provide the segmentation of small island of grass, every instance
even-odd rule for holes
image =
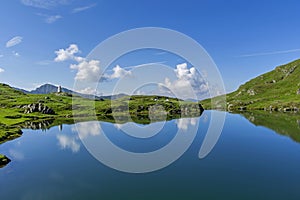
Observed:
[[[1,168],[8,164],[11,160],[5,156],[0,154],[0,168]]]

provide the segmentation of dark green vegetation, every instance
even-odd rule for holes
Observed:
[[[97,120],[115,123],[125,123],[131,121],[142,124],[147,124],[154,121],[169,120],[182,117],[193,117],[200,116],[203,111],[202,107],[199,103],[187,102],[174,98],[159,96],[125,96],[114,100],[102,99],[93,100],[74,95],[67,93],[33,94],[26,94],[11,87],[5,84],[0,84],[0,144],[4,142],[15,138],[21,136],[23,128],[38,129],[45,129],[62,124],[70,124],[77,122],[92,120]]]
[[[283,111],[298,111],[300,108],[300,60],[297,60],[290,63],[280,66],[276,67],[275,70],[269,72],[259,76],[249,81],[242,85],[234,92],[230,93],[226,95],[227,106],[220,109],[227,110],[260,110]],[[208,99],[201,102],[201,103],[205,109],[213,109],[218,108],[218,103],[215,105],[211,105],[210,99]],[[215,97],[217,99],[221,97]]]
[[[5,156],[0,154],[0,168],[1,168],[10,162],[11,160]]]
[[[240,112],[240,114],[244,116],[246,118],[252,123],[257,126],[263,126],[273,130],[279,134],[290,137],[290,138],[299,143],[300,143],[300,114],[298,113],[291,113],[271,112],[273,113],[262,111],[253,111],[249,112]]]

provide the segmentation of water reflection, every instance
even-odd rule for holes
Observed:
[[[78,140],[78,137],[63,135],[65,134],[60,134],[58,135],[57,136],[59,146],[63,149],[69,149],[74,153],[78,152],[80,149],[80,144]]]
[[[24,130],[24,135],[18,139],[0,145],[0,152],[12,158],[12,162],[0,170],[0,187],[1,199],[52,199],[61,200],[70,199],[74,200],[91,199],[282,199],[287,196],[291,199],[299,199],[300,195],[298,188],[300,173],[299,169],[300,163],[300,145],[265,128],[256,127],[253,124],[268,126],[272,120],[278,119],[275,124],[281,122],[286,123],[299,133],[299,124],[300,118],[295,115],[283,117],[264,113],[242,113],[251,120],[253,125],[239,115],[227,114],[226,124],[221,138],[210,156],[200,160],[196,157],[204,137],[203,133],[208,127],[209,123],[204,123],[204,116],[199,119],[199,126],[194,124],[194,119],[183,119],[166,122],[166,130],[152,139],[153,143],[149,143],[149,147],[160,143],[165,146],[171,142],[174,148],[170,150],[166,157],[161,158],[163,151],[158,155],[160,159],[155,159],[149,162],[130,160],[125,157],[114,157],[115,151],[97,151],[106,153],[109,162],[114,158],[117,163],[132,165],[137,168],[143,165],[147,167],[169,158],[179,152],[188,139],[193,137],[193,133],[189,129],[199,127],[195,140],[182,157],[168,167],[149,174],[132,175],[118,172],[98,163],[83,146],[78,135],[71,131],[75,125],[64,125],[63,131],[59,132],[57,127],[49,129],[45,134],[41,131]],[[147,144],[138,146],[144,139],[137,139],[120,132],[112,123],[95,122],[81,123],[80,128],[89,128],[85,135],[95,141],[95,137],[102,137],[106,134],[116,145],[124,143],[133,148],[147,147]],[[95,136],[91,136],[98,128],[95,123],[100,123],[105,133]],[[13,153],[17,158],[22,158],[18,152],[23,152],[23,160],[17,160],[9,154]],[[72,148],[76,150],[77,142],[81,145],[79,150],[73,155]],[[179,138],[175,139],[175,132],[180,129]],[[183,130],[186,124],[189,124],[188,132]],[[207,111],[206,114],[209,120],[211,111]],[[17,150],[9,152],[10,149]],[[129,139],[134,140],[128,143]],[[155,146],[159,148],[163,146]],[[152,148],[144,148],[148,150]]]
[[[20,128],[26,129],[39,130],[46,130],[50,128],[54,121],[53,119],[48,119],[50,120],[34,121],[27,121],[21,124],[20,123]]]
[[[20,161],[24,160],[25,156],[23,155],[25,154],[20,151],[16,149],[10,149],[9,152],[10,157],[11,155],[11,159]]]
[[[162,130],[166,122],[167,121],[162,121],[158,122],[154,122],[149,124],[144,125],[142,124],[138,124],[133,122],[129,122],[122,124],[114,124],[114,127],[120,131],[121,131],[133,137],[138,138],[149,138],[154,136]]]
[[[79,137],[84,145],[91,155],[104,165],[122,172],[135,173],[139,173],[152,172],[163,168],[173,163],[183,155],[192,143],[197,133],[199,118],[182,118],[171,121],[164,121],[141,125],[132,122],[128,122],[124,124],[115,124],[104,122],[85,122],[77,123],[76,125]]]
[[[300,114],[298,113],[287,113],[275,112],[257,111],[254,111],[250,112],[245,112],[239,113],[243,116],[256,126],[263,126],[270,129],[274,130],[276,133],[287,136],[294,140],[295,141],[300,143]]]
[[[79,136],[79,137],[83,139],[88,137],[89,136],[95,136],[100,134],[100,126],[98,121],[91,121],[89,122],[85,122],[77,123],[72,130],[74,132],[78,132]]]
[[[71,129],[74,134],[72,136],[64,134],[57,134],[56,139],[57,137],[59,147],[62,149],[69,149],[74,153],[75,153],[79,152],[81,144],[80,139],[80,138],[83,139],[88,137],[89,136],[95,136],[99,134],[100,134],[100,126],[98,121],[92,121],[90,122],[83,122],[79,123]],[[62,131],[62,125],[60,125],[59,128],[60,131]],[[77,134],[78,132],[78,136]]]
[[[191,126],[195,126],[197,123],[197,118],[181,118],[176,120],[177,128],[182,130],[187,131],[190,125]]]

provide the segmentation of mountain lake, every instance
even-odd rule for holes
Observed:
[[[205,111],[200,117],[175,119],[167,122],[155,122],[156,126],[150,127],[149,130],[153,130],[158,127],[156,134],[150,136],[140,131],[141,136],[126,134],[126,126],[130,131],[130,126],[135,126],[141,129],[149,125],[141,125],[132,123],[124,124],[113,124],[105,122],[84,122],[73,125],[63,125],[40,130],[23,129],[23,136],[0,145],[0,152],[8,156],[12,161],[6,166],[0,169],[0,193],[1,199],[44,200],[52,200],[115,199],[275,199],[300,199],[300,115],[292,113],[245,112],[236,114],[226,112],[226,118],[223,130],[215,146],[207,156],[201,159],[198,155],[210,122],[211,113],[220,111]],[[181,153],[179,157],[162,168],[146,173],[128,173],[112,167],[93,156],[92,151],[84,142],[88,137],[90,141],[96,140],[100,133],[112,142],[110,143],[125,151],[138,154],[159,151],[174,140],[180,129],[184,137],[182,143],[193,134],[190,130],[196,130],[192,143]],[[114,159],[121,166],[129,161],[124,158]],[[108,151],[105,155],[113,157],[113,152]],[[180,140],[175,149],[181,149]],[[135,165],[141,165],[144,163],[128,163]]]

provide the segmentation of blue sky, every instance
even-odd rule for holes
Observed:
[[[78,47],[77,57],[85,57],[101,42],[113,35],[129,29],[144,27],[160,27],[172,29],[183,33],[191,37],[203,46],[215,62],[223,78],[227,91],[233,91],[241,84],[260,74],[271,70],[278,65],[300,58],[300,2],[295,0],[279,1],[266,0],[262,1],[231,0],[165,1],[158,0],[146,1],[130,0],[126,1],[106,0],[98,1],[92,0],[3,0],[0,7],[0,81],[21,88],[32,89],[38,85],[49,82],[62,85],[69,88],[73,87],[78,68],[70,69],[70,64],[75,64],[73,59],[55,62],[56,53],[60,48],[65,50],[73,43]],[[137,52],[135,57],[130,55],[127,59],[120,59],[118,64],[121,68],[133,66],[152,62],[166,63],[175,68],[181,61],[171,55],[165,55],[153,52],[144,57],[142,52]],[[105,81],[103,94],[109,94],[109,88]],[[123,75],[127,71],[119,71]]]

